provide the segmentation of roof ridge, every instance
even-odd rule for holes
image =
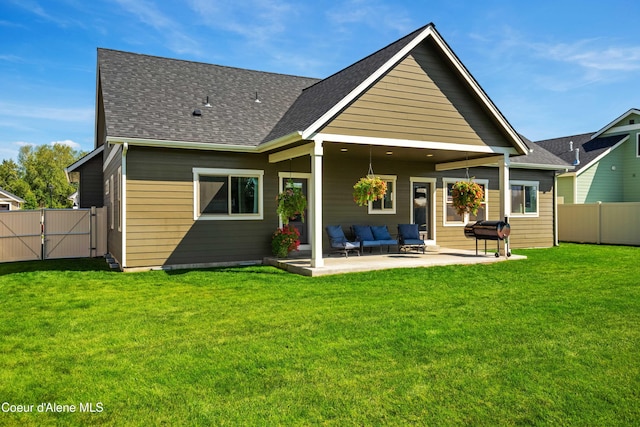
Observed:
[[[266,71],[218,64],[208,62],[186,59],[172,58],[158,55],[154,55],[108,48],[98,47],[97,49],[98,53],[101,51],[118,53],[121,54],[131,55],[175,62],[196,64],[223,68],[232,70],[245,71],[264,74],[285,76],[286,77],[291,77],[321,81],[321,78],[304,76],[275,72]]]
[[[593,135],[596,132],[588,132],[584,133],[557,137],[534,141],[533,142],[537,144],[552,141],[554,141],[566,138],[573,138],[589,136]]]

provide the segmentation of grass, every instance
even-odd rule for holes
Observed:
[[[0,425],[441,425],[640,425],[640,307],[639,248],[563,244],[558,248],[520,251],[528,260],[485,265],[393,270],[313,278],[300,277],[265,267],[124,274],[107,271],[103,260],[64,261],[0,264],[0,403],[34,404],[34,413],[0,413]],[[37,412],[38,403],[76,404],[76,413]],[[102,412],[80,412],[79,403],[90,403]]]

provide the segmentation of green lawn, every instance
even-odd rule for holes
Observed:
[[[515,251],[528,256],[528,260],[484,265],[395,270],[313,278],[298,277],[269,267],[256,267],[128,274],[107,271],[104,260],[66,261],[0,264],[0,404],[34,405],[32,413],[0,412],[0,425],[352,425],[570,425],[599,426],[640,425],[640,248],[564,244],[560,248]],[[36,412],[40,403],[76,405],[76,413]],[[89,402],[95,412],[81,412]]]

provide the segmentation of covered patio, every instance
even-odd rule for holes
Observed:
[[[430,249],[424,254],[418,252],[373,254],[354,255],[347,258],[343,256],[323,256],[323,267],[314,267],[309,253],[301,253],[291,258],[281,259],[269,257],[263,260],[264,264],[274,266],[292,273],[312,277],[328,275],[401,268],[414,268],[453,265],[486,264],[491,263],[526,259],[526,256],[512,254],[508,259],[504,256],[496,257],[495,251],[489,250],[485,253],[481,249],[478,255],[473,251],[444,248],[435,251]]]

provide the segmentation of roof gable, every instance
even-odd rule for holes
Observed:
[[[440,51],[451,67],[451,72],[457,73],[469,90],[475,94],[477,100],[503,131],[510,145],[516,148],[522,155],[528,151],[526,145],[453,52],[435,29],[434,24],[428,24],[377,52],[305,90],[263,142],[273,140],[299,131],[304,139],[309,139],[375,84],[409,55],[411,51],[427,39],[431,40],[436,50]]]
[[[511,144],[492,118],[482,107],[474,93],[468,90],[440,53],[432,40],[427,39],[412,49],[406,56],[321,130],[323,134],[345,135],[438,142],[453,144],[500,147],[511,147]]]
[[[629,124],[628,120],[631,118],[638,124],[637,120],[640,118],[640,110],[638,109],[632,108],[614,120],[592,135],[591,138],[594,139],[606,133],[613,128],[624,126]]]

